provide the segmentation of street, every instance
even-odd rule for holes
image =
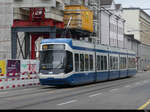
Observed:
[[[143,73],[138,73],[135,77],[122,79],[121,80],[117,80],[106,82],[104,82],[93,84],[67,88],[45,87],[41,86],[33,88],[29,88],[12,90],[8,90],[1,92],[0,93],[0,109],[53,109],[149,109],[150,105],[149,98],[150,100],[150,93],[149,95],[150,89],[149,90],[150,84],[150,74],[149,72],[145,72]]]

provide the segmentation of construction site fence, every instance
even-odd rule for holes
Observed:
[[[0,60],[0,90],[10,89],[15,88],[21,87],[32,86],[40,85],[38,76],[39,70],[39,60]]]

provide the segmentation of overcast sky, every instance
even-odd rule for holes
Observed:
[[[146,8],[150,8],[150,0],[114,0],[116,4],[117,3],[121,3],[123,6],[123,8],[130,7],[135,7]],[[149,11],[145,10],[150,16],[150,9]]]

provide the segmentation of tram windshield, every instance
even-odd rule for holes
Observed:
[[[73,68],[73,57],[71,52],[63,50],[43,50],[45,51],[41,51],[40,54],[40,73],[47,74],[54,74],[67,73],[72,72]]]

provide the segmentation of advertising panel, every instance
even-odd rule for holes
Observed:
[[[20,77],[20,60],[7,60],[7,76],[8,78],[15,77]]]
[[[0,60],[0,78],[6,78],[6,61],[4,60]]]
[[[29,75],[38,73],[39,69],[39,61],[35,60],[21,60],[21,73],[25,75]]]

